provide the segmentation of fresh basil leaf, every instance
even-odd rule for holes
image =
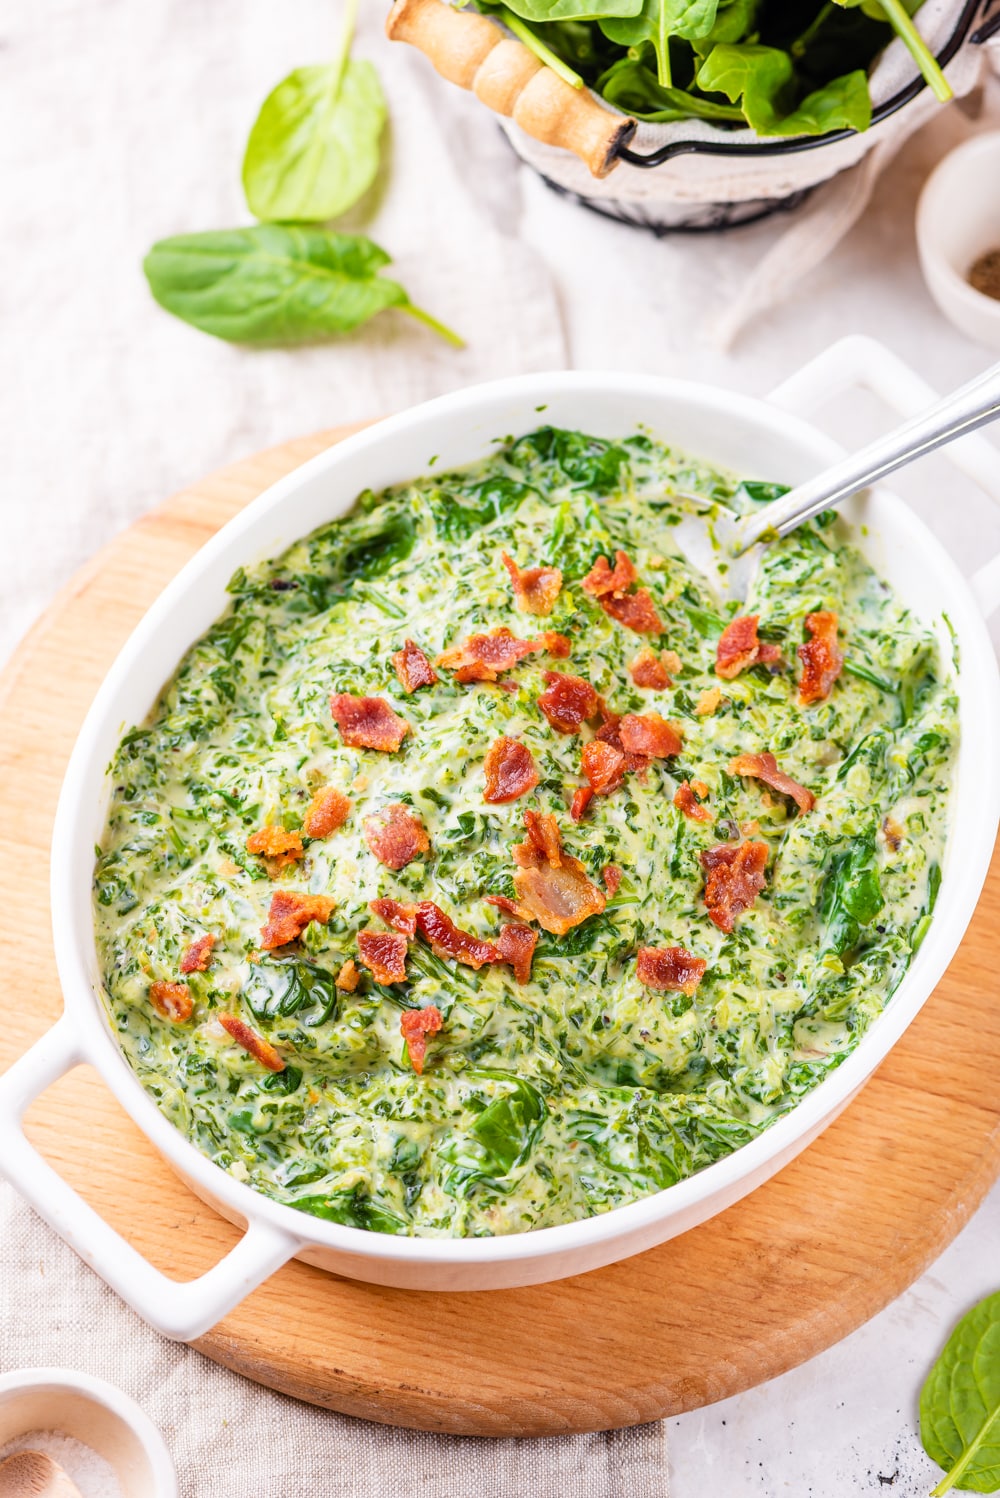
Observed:
[[[372,186],[380,160],[379,141],[386,119],[385,100],[375,67],[368,61],[343,59],[327,65],[301,67],[293,71],[267,96],[250,133],[241,172],[247,204],[256,218],[267,221],[327,221],[345,212]]]
[[[164,309],[203,331],[229,341],[252,344],[295,344],[350,332],[381,311],[393,306],[421,321],[457,346],[460,338],[414,305],[401,285],[377,274],[391,258],[369,238],[283,224],[258,226],[175,236],[155,243],[143,264],[153,296]]]
[[[925,1382],[920,1398],[920,1435],[925,1451],[947,1474],[933,1490],[932,1498],[938,1498],[952,1488],[989,1494],[1000,1490],[1000,1293],[995,1293],[974,1307],[958,1323]]]

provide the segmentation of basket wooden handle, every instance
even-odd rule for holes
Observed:
[[[541,142],[570,150],[584,162],[595,177],[605,177],[617,164],[617,149],[631,138],[637,122],[606,110],[587,90],[574,88],[485,15],[455,9],[445,0],[395,0],[385,25],[389,39],[408,42],[421,50],[444,78],[470,91],[495,112],[510,117],[528,134]]]

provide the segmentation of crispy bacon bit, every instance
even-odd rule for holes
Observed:
[[[252,854],[264,857],[270,875],[302,858],[304,851],[301,835],[298,831],[289,831],[279,826],[267,825],[250,835],[246,843],[247,850]]]
[[[768,664],[780,661],[781,655],[779,648],[761,641],[758,636],[759,614],[734,618],[724,629],[718,641],[715,668],[717,675],[728,680],[733,679],[743,671],[756,664]]]
[[[637,579],[637,574],[634,566],[627,554],[618,549],[615,554],[615,565],[613,569],[604,555],[599,557],[581,584],[584,590],[597,599],[610,594],[624,594]]]
[[[537,697],[538,704],[553,728],[564,734],[572,734],[578,732],[583,722],[595,716],[599,710],[600,702],[595,688],[583,678],[554,671],[545,671],[544,678],[547,688]]]
[[[611,863],[602,867],[602,877],[609,895],[613,898],[620,886],[623,875],[621,869]]]
[[[364,839],[371,852],[384,866],[393,870],[400,870],[419,855],[428,852],[430,848],[429,838],[421,820],[405,804],[395,803],[364,819],[363,827]]]
[[[733,931],[736,917],[751,906],[765,884],[764,871],[767,859],[767,844],[755,842],[744,842],[739,844],[720,844],[701,853],[700,860],[706,875],[704,897],[710,918],[717,927],[725,932]]]
[[[510,576],[517,605],[520,610],[536,616],[545,616],[550,613],[560,593],[562,584],[562,573],[560,569],[551,567],[535,567],[522,570],[505,551],[501,553],[503,563]]]
[[[721,688],[713,687],[702,692],[699,697],[694,710],[697,716],[709,716],[714,714],[722,701],[722,693]]]
[[[681,947],[674,946],[661,949],[646,947],[640,948],[637,955],[637,977],[642,984],[655,990],[681,992],[689,996],[693,996],[707,968],[706,960],[696,957]]]
[[[706,823],[713,821],[713,813],[696,799],[694,787],[685,779],[678,787],[673,798],[673,804],[686,817],[693,821]]]
[[[400,1020],[400,1029],[406,1043],[409,1059],[415,1073],[422,1075],[427,1049],[427,1037],[440,1032],[443,1026],[443,1018],[438,1008],[432,1004],[425,1008],[404,1011]]]
[[[521,640],[505,627],[498,627],[486,634],[472,635],[456,646],[451,647],[439,656],[437,663],[454,673],[456,680],[465,683],[483,681],[496,682],[501,673],[510,669],[526,656],[547,649],[544,640]]]
[[[620,732],[622,720],[621,716],[604,708],[602,725],[596,735],[597,740],[611,745],[624,756],[626,772],[639,772],[640,779],[644,779],[650,763],[649,757],[644,754],[626,751],[623,745]]]
[[[513,970],[516,981],[521,985],[530,981],[533,954],[538,938],[537,933],[527,925],[510,923],[503,926],[499,933],[496,945],[500,960],[508,964]]]
[[[658,615],[651,595],[647,589],[639,588],[634,593],[621,596],[615,595],[605,595],[599,599],[599,603],[606,614],[634,632],[641,634],[662,634],[664,627]]]
[[[193,1011],[193,1000],[187,985],[157,980],[151,984],[149,992],[150,1001],[158,1014],[174,1023],[183,1023],[189,1019]]]
[[[407,939],[403,934],[383,933],[366,930],[356,934],[359,959],[362,965],[369,969],[378,983],[386,985],[406,981],[405,963],[408,947]]]
[[[383,698],[335,693],[330,698],[331,713],[340,730],[345,745],[388,752],[396,752],[409,731],[409,726]]]
[[[477,937],[456,927],[449,917],[434,902],[424,901],[416,906],[416,921],[419,932],[427,940],[437,957],[450,957],[461,963],[477,970],[484,965],[498,960],[499,954],[495,944]]]
[[[343,825],[350,813],[351,803],[347,796],[334,787],[324,787],[315,794],[306,812],[304,819],[304,830],[309,837],[316,839],[326,838]]]
[[[512,849],[515,865],[514,884],[525,913],[550,933],[562,935],[592,915],[602,912],[606,905],[605,895],[591,882],[581,862],[563,853],[558,826],[551,815],[541,816],[529,810],[525,812],[526,840]]]
[[[438,681],[438,677],[422,649],[412,639],[406,638],[401,649],[392,655],[393,667],[403,689],[408,695],[422,687],[433,685]]]
[[[489,748],[484,759],[484,772],[486,785],[483,800],[491,804],[501,804],[515,800],[534,788],[539,782],[540,778],[529,748],[517,739],[504,736],[496,740]]]
[[[193,972],[204,972],[209,968],[213,949],[216,941],[215,934],[205,934],[191,942],[185,949],[181,957],[179,966],[181,973],[186,974]]]
[[[382,898],[369,901],[369,909],[395,930],[409,937],[415,936],[417,928],[415,904],[405,904],[391,898]]]
[[[345,992],[353,992],[357,989],[360,977],[359,971],[353,958],[348,958],[340,969],[335,980],[335,985],[338,990]]]
[[[275,1048],[239,1017],[227,1013],[219,1015],[219,1022],[235,1041],[269,1071],[276,1073],[285,1071],[285,1063]]]
[[[663,626],[657,614],[652,598],[647,589],[638,588],[632,594],[628,591],[636,581],[636,569],[626,553],[618,550],[615,556],[615,565],[612,569],[606,557],[599,557],[581,586],[596,599],[605,613],[633,631],[642,634],[659,634],[663,632]]]
[[[596,738],[586,744],[581,753],[581,770],[588,782],[593,795],[608,795],[621,785],[627,765],[625,753],[612,743]]]
[[[758,754],[741,754],[729,762],[728,769],[731,774],[755,778],[779,792],[792,798],[803,813],[810,811],[816,803],[813,793],[779,770],[775,756],[768,752]]]
[[[272,896],[267,921],[261,931],[261,946],[266,950],[271,950],[297,940],[311,920],[326,923],[335,905],[334,899],[318,895],[304,895],[286,891],[280,891]]]
[[[892,852],[898,852],[905,838],[905,828],[891,816],[887,814],[883,819],[880,830],[887,846]]]
[[[802,671],[799,684],[799,700],[801,705],[808,705],[827,698],[843,667],[843,656],[838,646],[838,615],[830,610],[809,614],[804,622],[812,638],[800,646],[797,652],[802,663]]]
[[[620,741],[626,753],[641,755],[648,758],[663,758],[675,756],[681,752],[682,742],[680,734],[676,727],[656,713],[639,715],[631,713],[622,718],[619,727]]]
[[[682,670],[682,661],[678,654],[674,651],[670,649],[663,651],[660,658],[667,672],[676,675]]]
[[[577,788],[572,799],[570,809],[570,817],[575,823],[582,820],[594,795],[593,789],[589,785]]]
[[[665,663],[650,646],[644,646],[629,664],[628,670],[634,684],[641,689],[664,690],[671,687],[673,683]]]
[[[560,632],[546,631],[540,637],[547,652],[557,658],[568,658],[571,650],[571,643],[568,637]]]
[[[517,902],[509,897],[501,895],[490,895],[483,898],[485,902],[493,905],[509,914],[523,918],[523,912]]]

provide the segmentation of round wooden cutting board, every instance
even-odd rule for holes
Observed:
[[[995,991],[994,935],[1000,923],[1000,861],[997,857],[965,944],[940,987],[868,1086],[823,1136],[768,1184],[712,1221],[656,1250],[572,1280],[513,1291],[457,1294],[412,1293],[350,1282],[293,1262],[195,1345],[209,1357],[276,1389],[350,1414],[420,1428],[488,1435],[527,1435],[585,1431],[653,1420],[718,1400],[782,1372],[832,1344],[883,1307],[915,1279],[962,1227],[1000,1171],[1000,1008]],[[336,429],[284,445],[227,468],[170,500],[108,546],[65,589],[20,647],[0,679],[0,961],[3,973],[0,1070],[8,1065],[56,1019],[62,1003],[51,950],[47,890],[50,830],[64,765],[89,702],[123,640],[165,583],[208,537],[268,484],[346,433]],[[39,1148],[109,1221],[161,1269],[181,1280],[203,1271],[234,1244],[237,1232],[182,1186],[89,1068],[80,1068],[45,1094],[28,1114],[29,1133]]]

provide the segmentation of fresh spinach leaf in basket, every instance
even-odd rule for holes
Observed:
[[[953,1488],[989,1494],[1000,1490],[1000,1293],[992,1294],[960,1319],[927,1379],[920,1396],[920,1435],[926,1453],[947,1473],[932,1491],[932,1498],[939,1498]]]
[[[250,134],[243,163],[243,185],[249,210],[260,220],[323,222],[343,214],[372,186],[380,163],[379,140],[386,120],[386,104],[374,64],[349,57],[359,0],[349,0],[341,43],[335,58],[328,64],[297,68],[278,84],[264,102]]]
[[[475,0],[478,9],[504,19],[522,41],[576,86],[588,85],[615,107],[652,123],[699,118],[723,126],[749,126],[763,137],[820,136],[839,129],[866,130],[872,118],[868,71],[894,35],[902,39],[938,99],[950,99],[950,87],[911,18],[923,0],[504,0]]]
[[[458,347],[462,343],[456,334],[412,303],[402,285],[378,274],[391,259],[382,248],[363,236],[340,234],[306,226],[262,225],[176,236],[155,243],[143,263],[152,294],[163,308],[203,331],[228,341],[252,344],[294,344],[350,332],[384,309],[396,308],[417,319]]]

